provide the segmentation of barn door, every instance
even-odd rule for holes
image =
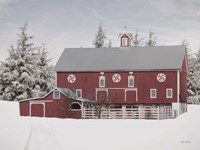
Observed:
[[[101,102],[106,102],[108,99],[108,94],[107,90],[98,90],[100,91],[96,91],[96,101]]]
[[[29,104],[31,105],[30,109],[31,108],[30,112],[32,113],[30,114],[31,116],[40,117],[44,117],[44,104]]]
[[[134,90],[127,90],[126,92],[125,90],[126,96],[126,103],[133,103],[137,102],[137,92]]]

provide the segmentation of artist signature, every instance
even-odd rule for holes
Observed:
[[[184,140],[180,141],[180,143],[188,144],[193,143],[189,140]]]

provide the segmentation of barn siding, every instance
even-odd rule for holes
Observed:
[[[20,110],[20,116],[29,116],[29,101],[22,101],[24,102],[19,102]]]
[[[31,116],[40,117],[44,117],[45,115],[44,111],[45,107],[44,109],[45,106],[42,104],[31,104]]]
[[[138,88],[138,102],[134,101],[133,104],[146,103],[168,103],[177,102],[177,72],[175,71],[134,71],[133,74],[135,82],[135,84],[134,88]],[[66,87],[70,89],[74,92],[78,89],[82,89],[82,97],[87,98],[93,100],[95,100],[96,90],[96,88],[99,88],[99,80],[100,72],[79,72],[81,73],[75,72],[58,72],[57,75],[57,86],[60,87]],[[106,84],[105,88],[128,88],[128,80],[129,72],[104,72],[105,79],[106,81],[105,86]],[[158,73],[165,73],[167,78],[165,82],[161,83],[157,81],[157,77]],[[150,96],[150,89],[152,88],[156,88],[157,90],[157,98],[155,99],[151,99]],[[112,81],[112,76],[116,73],[117,73],[121,75],[121,81],[117,83],[116,83]],[[76,77],[76,81],[73,83],[68,83],[67,78],[69,74],[74,74]],[[172,88],[173,90],[173,98],[166,98],[166,89],[168,88]],[[120,103],[126,103],[124,98],[124,94],[120,91],[121,95],[120,96],[121,99],[117,98],[117,100],[111,99],[109,100],[115,102],[116,101]],[[129,97],[126,98],[129,99]]]
[[[80,119],[81,117],[81,110],[75,111],[76,110],[72,110],[70,116],[70,118]]]
[[[77,111],[71,111],[69,107],[72,101],[73,102],[78,102],[75,100],[71,100],[67,98],[62,94],[60,95],[60,99],[53,99],[53,92],[52,92],[46,96],[46,97],[38,99],[23,101],[19,102],[20,108],[20,115],[23,116],[29,116],[29,113],[30,103],[32,103],[31,106],[31,116],[43,117],[49,117],[66,118],[81,118],[81,111],[75,112]],[[44,114],[44,110],[45,108],[45,112]]]
[[[131,103],[129,104],[136,102],[137,102],[136,99],[136,91],[126,91],[126,103]]]
[[[180,97],[180,102],[187,103],[187,69],[186,62],[186,58],[184,58],[182,66],[182,70],[180,74],[180,93],[181,99]]]

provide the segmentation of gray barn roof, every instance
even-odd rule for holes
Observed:
[[[64,50],[55,67],[55,71],[59,72],[62,71],[70,72],[101,71],[123,71],[146,70],[150,70],[177,69],[181,69],[184,56],[186,52],[185,50],[185,46],[158,46],[156,47],[146,47],[138,48],[134,47],[128,48],[72,48],[68,48]]]

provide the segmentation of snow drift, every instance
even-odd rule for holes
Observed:
[[[19,107],[18,102],[14,102],[0,101],[0,149],[5,150],[42,150],[46,149],[51,150],[134,150],[132,149],[143,150],[149,149],[156,150],[190,150],[188,149],[196,150],[200,150],[200,135],[198,131],[200,126],[200,105],[188,105],[188,112],[175,119],[159,120],[134,120],[130,119],[124,120],[86,120],[47,118],[40,118],[34,117],[32,118],[19,116]]]

